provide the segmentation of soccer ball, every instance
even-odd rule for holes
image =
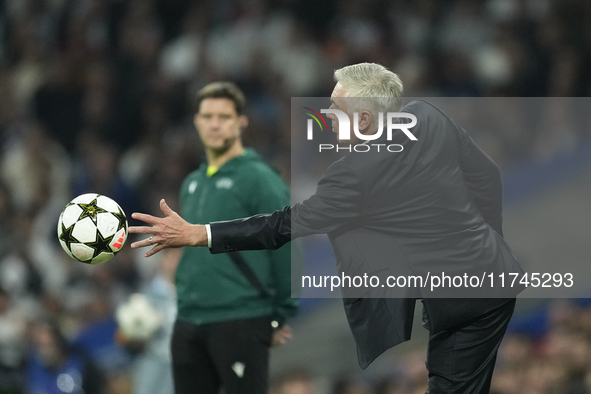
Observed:
[[[113,200],[105,196],[94,193],[88,193],[77,197],[67,204],[59,217],[57,231],[59,242],[66,253],[71,257],[81,262],[92,264],[100,264],[112,259],[122,248],[127,238],[127,230],[128,226],[126,216],[120,206]]]
[[[132,340],[145,340],[150,338],[162,324],[162,316],[149,302],[147,298],[142,294],[136,293],[131,295],[128,301],[118,307],[115,314],[118,325],[125,338]]]

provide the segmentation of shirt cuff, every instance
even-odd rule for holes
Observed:
[[[211,229],[210,224],[205,224],[206,231],[207,233],[208,243],[208,247],[211,248],[212,246],[212,240]]]

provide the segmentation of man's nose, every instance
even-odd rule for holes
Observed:
[[[216,117],[213,117],[211,120],[210,127],[213,129],[219,129],[221,125],[221,119]]]

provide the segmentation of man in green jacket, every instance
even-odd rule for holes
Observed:
[[[291,248],[287,246],[275,251],[251,251],[232,254],[213,255],[205,248],[185,248],[176,272],[176,285],[178,301],[178,313],[172,340],[173,373],[176,393],[217,394],[221,386],[229,394],[268,393],[269,346],[285,343],[292,335],[284,320],[297,312],[298,300],[291,298]],[[263,162],[253,150],[244,148],[241,141],[241,132],[248,126],[248,119],[243,113],[245,101],[243,93],[232,83],[218,82],[207,85],[198,92],[194,122],[205,149],[207,161],[184,180],[180,193],[181,215],[189,223],[201,223],[245,217],[260,213],[270,213],[290,204],[289,189],[278,174]]]

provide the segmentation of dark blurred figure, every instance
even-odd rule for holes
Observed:
[[[374,389],[374,394],[406,394],[407,392],[405,388],[401,383],[394,379],[390,377],[386,377],[381,379],[375,384]]]
[[[0,394],[16,394],[23,393],[22,389],[25,381],[25,364],[26,340],[25,336],[26,328],[26,319],[12,303],[10,296],[4,289],[0,288]]]
[[[106,373],[109,380],[128,367],[130,362],[130,354],[116,342],[117,325],[114,314],[113,299],[117,290],[113,283],[115,279],[110,271],[104,265],[96,268],[101,268],[94,278],[98,286],[89,286],[88,291],[91,295],[87,303],[81,306],[79,320],[82,325],[79,331],[73,340],[73,345],[78,349],[89,355],[99,368]]]
[[[75,59],[62,56],[58,56],[51,70],[52,78],[38,90],[33,99],[33,107],[36,116],[47,128],[53,137],[70,152],[74,152],[74,145],[76,138],[82,127],[83,101],[84,95],[82,75],[82,64]]]
[[[103,378],[98,370],[90,360],[79,354],[74,353],[57,325],[49,321],[37,322],[33,327],[31,334],[33,346],[33,351],[29,359],[27,375],[27,388],[31,394],[59,394],[63,392],[77,394],[102,394],[104,385]]]
[[[73,195],[75,196],[87,193],[96,193],[108,196],[117,202],[128,216],[140,207],[140,201],[133,187],[126,182],[121,176],[118,168],[119,162],[119,147],[115,144],[104,141],[98,133],[94,130],[85,130],[80,139],[77,148],[78,161],[77,172],[74,177],[73,188]]]
[[[343,377],[337,380],[333,385],[332,394],[372,394],[372,393],[367,385],[361,381],[355,378],[349,377]]]
[[[15,214],[12,202],[10,191],[6,184],[0,181],[0,257],[8,254],[12,248],[13,244],[14,220]]]

